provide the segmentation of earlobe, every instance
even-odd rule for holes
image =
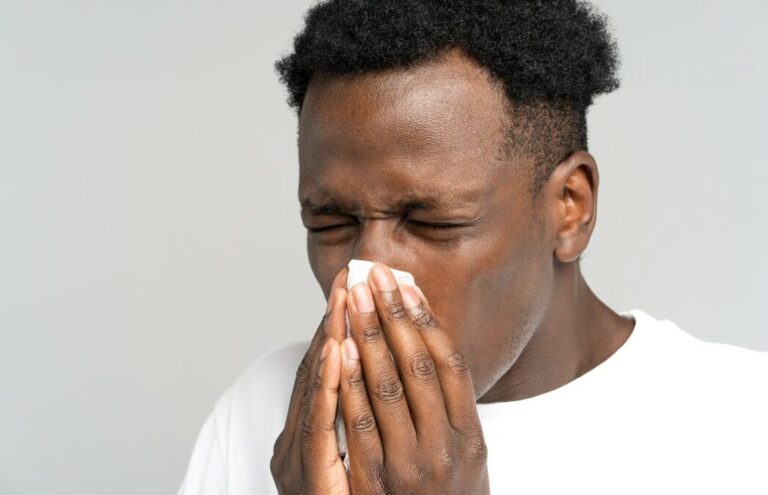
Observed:
[[[555,245],[553,254],[558,261],[565,263],[573,262],[578,259],[587,247],[596,222],[597,191],[599,183],[599,177],[596,163],[592,155],[585,151],[577,151],[559,164],[553,172],[550,183],[553,199],[556,205],[552,210],[556,227]]]

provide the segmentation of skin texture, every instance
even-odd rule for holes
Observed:
[[[470,371],[476,403],[525,399],[558,388],[600,364],[628,339],[635,321],[619,316],[596,297],[580,273],[577,258],[586,248],[595,225],[599,175],[595,160],[587,151],[577,151],[557,166],[534,205],[528,190],[531,164],[523,157],[511,158],[501,153],[507,103],[501,86],[480,66],[459,51],[450,51],[439,59],[405,69],[388,70],[354,76],[313,76],[299,121],[299,197],[304,225],[310,229],[335,227],[323,232],[308,232],[307,246],[310,265],[327,299],[338,288],[334,304],[348,304],[350,298],[340,281],[346,278],[346,264],[353,258],[372,260],[413,274],[446,341],[458,351]],[[307,380],[306,376],[317,378],[319,354],[323,342],[341,342],[344,328],[322,325],[301,367],[284,431],[276,442],[272,468],[278,487],[305,487],[297,479],[318,488],[321,477],[298,461],[312,446],[332,452],[336,439],[297,440],[296,424],[312,425],[313,413],[320,430],[328,430],[333,394],[345,393],[341,348],[329,353],[332,378]],[[403,466],[389,466],[381,479],[398,479],[404,487],[420,473],[406,473]],[[369,398],[385,369],[366,369],[364,349],[360,349]],[[482,468],[470,469],[471,460],[454,458],[468,483],[479,483]],[[323,480],[326,493],[345,493],[340,477]],[[353,493],[387,493],[370,485]],[[455,228],[437,228],[421,223],[460,225]],[[323,472],[339,471],[332,458]],[[377,426],[386,420],[383,412],[375,414]],[[324,401],[317,402],[318,390],[326,390]],[[419,208],[432,199],[436,209]],[[486,491],[473,485],[468,494]],[[445,401],[456,400],[444,389]],[[303,387],[302,380],[317,384]]]

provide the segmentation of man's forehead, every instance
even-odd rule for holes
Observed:
[[[486,69],[462,54],[452,51],[441,57],[406,68],[387,69],[354,75],[337,76],[324,74],[313,76],[306,94],[300,118],[300,145],[311,140],[314,144],[332,141],[351,128],[357,131],[371,131],[379,138],[383,133],[398,134],[402,145],[417,148],[428,148],[432,145],[443,148],[447,145],[473,145],[472,140],[481,141],[501,130],[506,114],[503,110],[506,100],[502,87],[493,81]]]
[[[416,63],[406,67],[395,67],[352,74],[334,74],[319,72],[312,76],[305,99],[313,89],[333,90],[348,93],[359,92],[382,97],[394,96],[399,99],[408,98],[411,93],[426,100],[432,95],[442,94],[443,97],[470,87],[477,97],[486,97],[493,93],[497,96],[504,96],[503,84],[491,76],[490,71],[459,49],[446,50],[440,55]]]
[[[417,67],[361,74],[356,76],[322,76],[310,84],[301,116],[299,143],[300,180],[299,195],[303,213],[324,212],[328,214],[365,210],[371,212],[437,211],[458,216],[474,214],[498,185],[498,171],[509,164],[501,152],[501,144],[504,140],[504,93],[489,80],[487,70],[461,54],[453,52]]]

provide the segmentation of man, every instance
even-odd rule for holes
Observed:
[[[261,356],[222,397],[200,433],[180,493],[464,494],[485,493],[766,493],[766,421],[765,380],[768,364],[765,353],[697,341],[668,320],[659,320],[638,309],[617,313],[597,298],[583,278],[578,265],[595,226],[599,177],[597,163],[587,150],[586,112],[596,95],[617,89],[618,53],[604,17],[580,1],[495,1],[337,0],[313,6],[289,56],[276,63],[299,122],[299,193],[311,267],[329,303],[312,341],[290,345]],[[377,261],[367,282],[346,291],[347,263],[352,259]],[[349,471],[338,454],[334,425],[339,399],[349,447]],[[412,272],[420,291],[395,283],[387,267]],[[346,336],[346,316],[351,324],[351,337]]]

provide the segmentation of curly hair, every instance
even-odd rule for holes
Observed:
[[[608,19],[587,3],[577,0],[332,0],[315,4],[305,15],[305,27],[294,37],[293,52],[276,61],[275,68],[289,92],[288,103],[300,116],[303,100],[313,74],[350,75],[391,68],[407,68],[424,61],[437,59],[447,48],[457,47],[487,69],[494,78],[502,83],[507,100],[508,129],[504,148],[510,157],[515,153],[532,158],[531,191],[535,197],[557,164],[578,149],[587,150],[586,112],[596,95],[613,91],[620,84],[616,74],[619,64],[618,48],[610,33]]]

